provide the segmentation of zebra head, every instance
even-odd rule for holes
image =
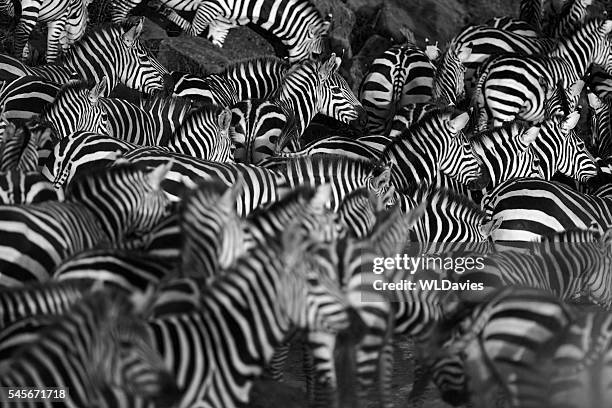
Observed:
[[[542,154],[544,160],[548,161],[547,165],[549,166],[547,177],[551,177],[557,171],[580,182],[585,183],[598,174],[598,167],[593,156],[587,149],[583,140],[576,135],[574,129],[580,118],[579,111],[575,111],[562,118],[555,118],[549,119],[543,122],[542,131],[542,139],[548,146],[554,146],[554,152],[547,154]]]
[[[331,271],[318,262],[319,258],[316,254],[329,250],[330,244],[317,242],[304,229],[288,227],[282,235],[283,250],[281,255],[285,266],[285,273],[281,275],[281,286],[285,289],[279,293],[280,297],[279,302],[285,309],[294,325],[300,328],[306,328],[310,331],[318,331],[332,333],[337,333],[350,327],[351,321],[355,316],[345,295],[342,291],[337,278]]]
[[[150,93],[164,89],[164,76],[169,75],[169,71],[157,61],[144,46],[139,39],[142,32],[144,19],[140,18],[138,23],[127,30],[123,30],[121,37],[115,47],[120,48],[117,52],[115,63],[121,68],[118,74],[120,82],[131,88],[140,90],[146,93]]]
[[[288,58],[290,63],[294,63],[299,62],[305,59],[315,59],[318,55],[323,54],[326,49],[326,40],[333,23],[333,16],[329,13],[324,21],[319,15],[314,16],[310,21],[303,26],[296,35],[293,46],[289,48],[289,54]]]
[[[238,173],[235,182],[229,188],[225,183],[218,181],[204,181],[198,184],[185,195],[182,204],[180,220],[180,224],[183,235],[182,258],[181,263],[184,273],[189,270],[200,276],[211,276],[220,268],[226,269],[233,265],[237,259],[246,252],[244,235],[242,222],[236,211],[236,202],[240,194],[244,194],[244,183],[242,175]]]
[[[481,165],[480,157],[475,153],[469,141],[466,137],[462,130],[467,124],[469,120],[469,114],[465,112],[454,117],[449,113],[434,116],[434,119],[440,119],[428,123],[424,122],[425,128],[437,122],[438,132],[430,128],[430,130],[438,134],[438,138],[442,136],[441,144],[437,147],[442,150],[440,152],[439,162],[440,170],[445,173],[450,177],[472,188],[480,189],[488,184],[488,176]]]
[[[105,76],[101,81],[92,87],[84,82],[78,82],[70,83],[61,88],[53,102],[47,106],[41,115],[41,121],[49,123],[53,130],[56,138],[61,139],[66,137],[78,131],[90,131],[104,134],[108,132],[107,114],[105,108],[101,102],[102,96],[106,91],[107,87],[107,81]]]
[[[74,327],[72,334],[79,333],[78,339],[85,340],[91,344],[83,344],[77,339],[74,349],[84,354],[84,363],[94,386],[100,387],[113,386],[130,394],[159,402],[166,402],[168,407],[179,398],[180,394],[174,377],[165,366],[164,361],[154,347],[146,322],[142,317],[146,311],[145,307],[151,303],[139,293],[134,293],[128,298],[120,293],[94,287],[88,297],[75,305],[66,317],[66,325],[87,325],[77,332]],[[95,329],[90,333],[87,329]]]
[[[537,140],[541,128],[535,126],[531,127],[521,121],[511,121],[505,123],[501,126],[476,134],[469,140],[474,152],[479,156],[482,166],[486,169],[490,179],[487,189],[492,189],[509,179],[521,177],[533,177],[542,178],[537,153],[529,147]]]
[[[597,243],[585,243],[582,245],[588,245],[588,260],[589,270],[585,270],[582,275],[583,279],[581,295],[587,298],[589,301],[609,310],[612,305],[612,274],[610,274],[610,265],[612,265],[612,229],[608,228],[600,237]]]
[[[366,111],[350,88],[346,80],[337,72],[333,72],[322,85],[319,91],[319,112],[323,114],[331,117],[343,123],[351,124],[358,129],[364,129],[367,124],[368,116]]]
[[[472,51],[471,43],[459,50],[457,50],[450,45],[445,55],[441,65],[437,70],[433,81],[432,98],[438,102],[447,105],[453,104],[456,105],[463,101],[465,97],[465,83],[464,83],[466,68],[464,64],[468,59]]]
[[[0,0],[0,15],[4,15],[10,18],[14,18],[15,14],[14,3],[13,5],[13,0]]]
[[[592,52],[591,57],[592,64],[601,66],[607,73],[612,74],[612,43],[609,38],[609,35],[612,31],[612,20],[607,20],[602,22],[599,20],[595,20],[584,25],[582,31],[577,34],[584,34],[583,42],[584,44],[581,52]],[[586,46],[587,42],[592,42],[592,51]],[[585,71],[589,67],[584,67]]]
[[[211,104],[204,104],[195,111],[191,112],[184,120],[179,129],[173,134],[168,142],[168,146],[174,151],[179,152],[210,161],[225,162],[233,162],[235,147],[232,139],[235,135],[234,125],[232,125],[232,113],[230,109]]]
[[[145,172],[140,166],[129,163],[117,165],[92,174],[86,174],[73,180],[68,186],[65,201],[76,202],[87,207],[100,220],[101,228],[108,237],[116,242],[127,236],[141,236],[149,232],[163,219],[170,214],[171,203],[161,186],[173,163],[169,162]]]

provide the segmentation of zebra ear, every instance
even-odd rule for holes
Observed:
[[[129,297],[130,302],[133,308],[133,313],[137,315],[141,315],[145,314],[150,308],[153,304],[155,299],[155,291],[153,285],[148,285],[144,292],[136,291],[132,293]]]
[[[605,20],[600,27],[600,30],[599,30],[602,35],[605,36],[611,33],[612,31],[612,20]]]
[[[376,190],[382,189],[384,186],[389,184],[391,176],[391,171],[390,167],[386,167],[379,175],[374,177],[372,183],[373,188]]]
[[[447,125],[448,125],[448,129],[454,134],[456,134],[460,132],[467,124],[469,120],[469,114],[465,112],[464,112],[452,119],[448,120]]]
[[[332,53],[329,59],[320,66],[318,74],[321,81],[325,81],[335,73],[336,73],[339,68],[342,60],[338,57],[337,58],[335,53]]]
[[[500,217],[499,219],[491,220],[487,222],[480,225],[479,228],[481,234],[484,238],[488,239],[491,235],[493,231],[498,230],[503,220]]]
[[[576,110],[565,117],[560,125],[562,130],[564,133],[568,133],[575,128],[580,118],[580,115]]]
[[[148,178],[149,182],[153,189],[157,191],[161,189],[161,184],[172,167],[174,161],[170,160],[170,161],[155,168],[148,174]]]
[[[525,131],[520,137],[521,143],[527,147],[536,140],[538,136],[540,131],[540,127],[538,126],[533,126]]]
[[[128,31],[123,34],[123,40],[127,46],[132,47],[137,40],[140,36],[142,32],[144,22],[144,18],[141,17],[136,25],[130,28]]]
[[[466,45],[468,46],[463,47],[457,56],[458,60],[462,63],[465,63],[470,56],[472,52],[472,47],[473,45],[474,44],[470,43]]]
[[[323,185],[317,186],[315,194],[310,202],[311,207],[321,210],[327,208],[332,198],[332,189],[330,184],[321,184]]]
[[[226,132],[229,130],[231,123],[232,117],[232,113],[230,109],[226,107],[221,112],[218,117],[218,125],[221,130]]]
[[[594,109],[598,109],[602,108],[603,104],[602,100],[596,95],[594,93],[590,92],[587,95],[589,106]]]
[[[100,97],[106,93],[107,87],[107,80],[106,76],[103,76],[100,81],[100,82],[95,85],[90,91],[88,95],[88,99],[90,103],[94,105],[98,103]]]

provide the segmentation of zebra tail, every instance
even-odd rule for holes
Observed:
[[[478,71],[478,79],[469,105],[472,111],[476,113],[476,127],[477,131],[481,131],[486,130],[487,126],[488,118],[486,103],[483,90],[484,85],[488,77],[489,71],[488,67],[491,63],[485,63],[485,67]]]

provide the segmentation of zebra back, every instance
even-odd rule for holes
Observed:
[[[55,270],[52,276],[54,280],[70,284],[86,284],[100,281],[104,282],[105,286],[115,291],[120,291],[128,294],[146,290],[151,285],[156,285],[172,271],[172,265],[165,259],[141,252],[111,248],[103,248],[83,251],[63,261]]]
[[[490,180],[486,188],[490,191],[508,179],[523,177],[543,178],[543,172],[541,168],[540,159],[533,147],[537,143],[541,129],[536,126],[530,126],[524,121],[511,121],[493,129],[475,134],[469,140],[474,152],[479,156],[482,167],[486,169]]]
[[[98,290],[74,305],[72,309],[42,329],[38,339],[20,349],[0,373],[0,382],[5,386],[20,387],[35,381],[47,387],[66,387],[71,390],[65,394],[65,402],[80,406],[87,406],[94,402],[107,406],[119,406],[104,391],[108,386],[124,394],[123,398],[143,397],[150,401],[173,402],[178,398],[178,389],[174,380],[153,348],[152,338],[148,335],[144,321],[138,317],[141,300],[126,298],[122,295]],[[54,361],[56,369],[49,373],[47,365],[49,357]]]
[[[592,4],[592,0],[571,0],[564,3],[562,9],[558,14],[552,16],[551,21],[549,21],[548,34],[550,37],[559,38],[569,35],[581,24],[583,23],[587,15],[587,8]]]
[[[504,16],[502,17],[494,17],[487,21],[485,25],[505,31],[512,32],[519,35],[526,37],[537,38],[539,35],[530,24],[525,21],[512,17]]]
[[[438,108],[429,112],[417,123],[386,146],[379,158],[383,162],[392,163],[391,180],[397,190],[408,190],[415,184],[424,183],[430,186],[441,172],[465,184],[478,182],[482,181],[479,162],[469,142],[462,131],[469,119],[468,114],[463,113],[456,116],[454,109]]]
[[[412,103],[425,103],[430,102],[432,95],[434,68],[429,58],[419,49],[410,45],[396,45],[387,50],[382,56],[374,60],[360,86],[359,93],[359,99],[362,103],[368,115],[367,131],[372,134],[384,134],[387,130],[387,123],[396,113],[398,109]]]
[[[78,131],[85,131],[103,133],[108,133],[107,112],[101,97],[107,88],[107,82],[104,77],[100,82],[92,86],[85,82],[74,82],[64,86],[58,92],[54,101],[45,107],[41,115],[41,120],[50,124],[54,131],[56,139],[61,139]]]

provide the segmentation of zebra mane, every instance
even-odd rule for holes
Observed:
[[[384,156],[385,152],[391,148],[394,141],[399,141],[405,139],[405,135],[412,133],[415,129],[419,129],[423,128],[425,124],[435,117],[448,115],[451,116],[463,113],[463,111],[459,110],[455,107],[442,104],[436,104],[435,108],[423,114],[423,116],[417,122],[413,123],[406,129],[397,135],[386,146],[381,155],[381,157]]]
[[[277,200],[265,206],[256,208],[256,209],[248,214],[247,220],[256,218],[260,216],[260,215],[269,211],[275,211],[279,207],[285,206],[286,204],[295,201],[297,201],[301,198],[308,200],[315,196],[316,192],[315,188],[308,185],[300,185],[290,190],[285,194]]]
[[[441,188],[430,185],[424,185],[417,188],[413,194],[408,194],[418,203],[428,199],[430,205],[446,200],[458,206],[465,208],[470,214],[474,214],[480,218],[485,219],[487,214],[472,200],[469,197],[446,188]]]
[[[172,111],[178,110],[189,111],[193,103],[188,98],[178,97],[165,94],[162,90],[148,95],[142,93],[139,99],[139,104],[142,109],[150,111],[160,111],[166,108],[167,110]]]
[[[470,141],[481,141],[483,138],[490,137],[497,132],[502,131],[506,131],[511,132],[514,126],[520,129],[526,129],[530,127],[532,123],[519,119],[504,122],[501,126],[496,127],[487,129],[473,134],[469,137]]]
[[[96,85],[94,81],[80,80],[78,81],[71,81],[60,88],[56,94],[54,102],[49,103],[42,109],[40,117],[45,116],[54,105],[56,101],[63,97],[65,95],[72,92],[78,93],[79,91],[89,90]]]
[[[276,65],[280,66],[283,71],[289,70],[291,66],[288,62],[273,56],[258,56],[254,57],[240,59],[233,61],[224,67],[224,69],[216,75],[230,76],[242,67],[247,66],[268,65],[272,66]]]
[[[194,188],[185,188],[182,195],[182,199],[179,205],[179,224],[185,211],[187,211],[193,201],[198,200],[203,194],[205,198],[214,197],[218,197],[224,194],[232,186],[229,186],[225,183],[217,179],[212,179],[210,180],[199,180]]]
[[[188,113],[184,119],[184,123],[185,122],[194,115],[198,114],[200,112],[210,112],[214,114],[219,115],[224,108],[224,107],[213,103],[207,102],[203,103],[197,103],[197,108],[192,110]]]
[[[341,167],[344,165],[348,165],[353,164],[364,169],[367,173],[381,171],[385,169],[385,165],[377,161],[373,160],[349,158],[341,155],[326,154],[324,155],[316,155],[293,157],[272,166],[273,169],[286,168],[284,169],[299,167],[303,163],[314,163],[319,164],[325,167]]]
[[[577,25],[562,38],[558,42],[556,46],[553,50],[557,50],[563,47],[564,48],[568,42],[572,40],[580,31],[584,31],[586,33],[592,33],[597,32],[598,27],[605,21],[599,18],[593,18],[588,20],[587,20],[582,24]]]
[[[139,171],[143,172],[143,173],[148,171],[147,166],[142,163],[120,162],[109,167],[105,167],[101,172],[99,168],[85,170],[74,177],[67,187],[65,193],[66,200],[76,192],[82,190],[84,185],[89,183],[91,179],[105,180],[101,183],[115,184],[117,183],[110,180],[122,179],[120,178],[134,174]]]
[[[104,23],[90,29],[89,26],[83,37],[79,41],[75,42],[71,48],[66,53],[60,54],[59,58],[51,65],[63,65],[69,57],[75,54],[74,53],[92,40],[98,38],[108,32],[112,38],[119,37],[126,31],[133,27],[133,24],[126,22],[122,24]]]

